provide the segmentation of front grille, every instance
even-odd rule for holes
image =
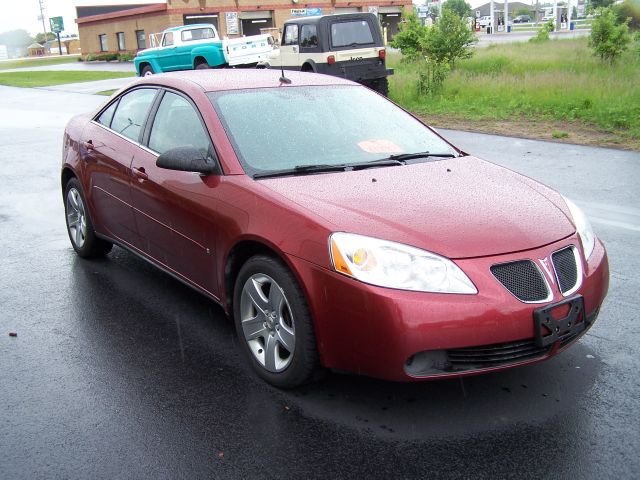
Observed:
[[[560,289],[563,294],[569,291],[575,287],[578,281],[578,269],[574,252],[573,247],[568,247],[552,254],[552,259]]]
[[[450,364],[450,371],[460,371],[480,369],[495,367],[543,357],[550,352],[551,346],[541,348],[537,347],[533,339],[528,339],[519,341],[473,347],[446,350],[448,363]]]
[[[546,300],[549,296],[549,291],[545,280],[540,271],[532,261],[528,260],[522,260],[513,262],[491,266],[491,271],[496,278],[518,299],[525,302],[537,302]]]

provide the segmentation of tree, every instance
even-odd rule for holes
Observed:
[[[50,32],[47,32],[46,36],[46,40],[45,38],[45,34],[43,33],[38,33],[35,37],[35,42],[44,45],[47,41],[51,40],[55,40],[57,38],[56,35]]]
[[[609,7],[611,5],[616,1],[614,0],[590,0],[590,6],[592,9],[603,8]]]
[[[457,60],[471,57],[473,53],[471,48],[474,43],[478,41],[476,37],[465,20],[464,20],[451,10],[443,9],[442,14],[437,23],[433,27],[429,28],[422,41],[422,48],[428,59],[441,64],[447,64],[453,69]]]
[[[455,13],[461,18],[465,18],[471,15],[471,6],[464,0],[447,0],[442,7],[443,11],[447,10],[451,11]]]
[[[613,8],[617,17],[618,23],[622,23],[629,19],[629,27],[631,31],[640,30],[640,2],[636,1],[626,0],[623,3],[615,5]]]
[[[589,42],[590,47],[594,50],[594,54],[598,56],[604,61],[613,64],[629,46],[631,42],[631,38],[628,25],[629,19],[617,25],[615,13],[610,9],[599,9],[598,15],[591,25],[592,30]]]
[[[408,15],[400,25],[400,30],[393,38],[390,44],[393,48],[400,49],[404,57],[408,60],[417,60],[425,56],[422,45],[428,30],[428,28],[422,25],[416,14],[414,13]]]
[[[5,45],[12,48],[23,48],[28,46],[33,42],[33,38],[29,35],[27,31],[22,29],[15,30],[6,32],[0,34],[0,44]]]

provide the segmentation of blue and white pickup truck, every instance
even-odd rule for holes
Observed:
[[[260,35],[230,39],[221,39],[214,25],[210,24],[198,24],[169,28],[160,33],[150,34],[150,47],[139,52],[134,60],[136,71],[139,76],[145,76],[157,73],[178,70],[216,68],[242,66],[250,66],[266,60],[273,47],[273,38],[269,35]]]

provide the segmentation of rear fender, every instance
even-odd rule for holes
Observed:
[[[219,45],[210,45],[198,47],[194,48],[191,52],[191,63],[195,68],[195,62],[196,58],[200,57],[204,58],[207,62],[209,66],[214,67],[222,66],[226,64],[221,44]]]

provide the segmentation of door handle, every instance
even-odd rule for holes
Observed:
[[[141,179],[146,180],[148,179],[148,175],[145,170],[143,166],[139,168],[133,167],[132,170],[135,176]]]

